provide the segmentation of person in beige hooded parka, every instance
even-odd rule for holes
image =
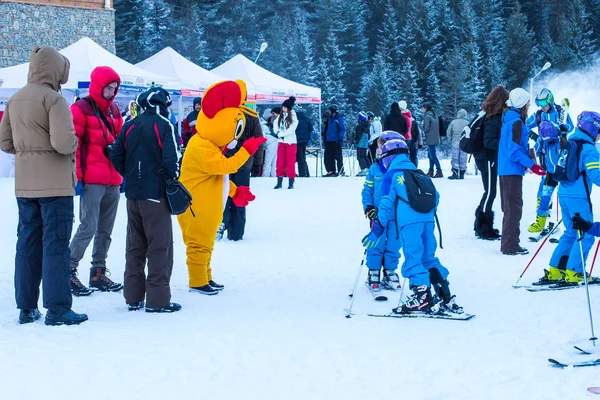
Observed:
[[[19,215],[15,264],[15,294],[17,306],[20,311],[19,323],[30,323],[42,317],[38,310],[39,286],[43,283],[43,306],[48,309],[45,321],[47,325],[78,324],[88,319],[86,315],[74,313],[71,309],[72,299],[69,287],[69,243],[74,219],[73,200],[76,177],[75,153],[78,144],[68,103],[59,91],[61,84],[67,83],[70,65],[68,59],[51,47],[35,47],[31,55],[27,85],[15,93],[8,101],[0,126],[0,150],[15,155],[15,186]]]

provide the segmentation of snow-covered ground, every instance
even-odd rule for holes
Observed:
[[[391,293],[388,303],[375,303],[361,281],[354,306],[357,315],[348,320],[343,314],[363,252],[360,241],[368,230],[359,202],[363,178],[297,179],[296,189],[273,191],[274,178],[258,178],[250,183],[258,199],[249,206],[245,241],[217,243],[212,261],[215,280],[226,285],[226,290],[214,297],[188,293],[184,246],[175,220],[175,267],[172,279],[173,301],[183,304],[183,311],[168,316],[127,311],[121,293],[96,293],[87,298],[74,298],[74,310],[87,313],[91,320],[76,327],[47,327],[41,322],[20,327],[14,302],[13,265],[17,212],[12,179],[0,179],[1,206],[0,247],[3,261],[0,273],[0,399],[214,399],[581,399],[592,397],[585,387],[600,385],[598,368],[560,370],[549,366],[547,357],[588,359],[571,351],[572,344],[586,343],[590,335],[584,289],[540,294],[511,288],[531,256],[510,257],[499,254],[499,242],[477,241],[472,234],[473,213],[482,191],[479,177],[470,175],[463,181],[435,180],[442,197],[439,212],[445,248],[437,254],[450,271],[451,286],[462,306],[478,316],[470,321],[374,319],[363,314],[388,311],[397,304],[398,294]],[[126,219],[123,197],[108,262],[114,278],[123,280]],[[533,253],[538,244],[528,243],[526,228],[534,217],[535,194],[539,178],[531,175],[525,177],[522,244]],[[547,244],[525,276],[526,283],[537,279],[548,262],[553,245]],[[590,288],[594,315],[600,322],[600,288]],[[81,278],[86,282],[91,248],[81,266]],[[495,202],[498,228],[501,223],[500,200]]]

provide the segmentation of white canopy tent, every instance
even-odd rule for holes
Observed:
[[[240,79],[246,81],[248,88],[248,99],[256,101],[258,104],[275,103],[280,103],[292,95],[296,97],[296,103],[321,104],[321,89],[297,83],[279,76],[259,66],[239,53],[230,60],[210,71],[227,79]]]
[[[204,92],[208,87],[217,82],[224,80],[226,79],[197,65],[187,59],[170,47],[167,47],[149,58],[135,65],[148,71],[166,76],[171,80],[188,82],[193,86],[185,87],[189,89],[192,88]]]
[[[147,71],[124,60],[109,52],[89,38],[86,37],[59,51],[70,60],[70,72],[68,81],[62,88],[74,90],[78,88],[78,81],[89,81],[92,70],[98,66],[110,66],[120,75],[122,85],[141,86],[150,87],[153,82],[164,87],[179,89],[187,87],[191,88],[191,84],[182,81],[172,80],[162,75]],[[19,89],[27,84],[27,76],[29,68],[29,63],[24,63],[16,66],[0,69],[0,78],[2,82],[1,89]]]

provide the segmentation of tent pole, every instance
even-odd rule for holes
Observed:
[[[323,149],[323,144],[322,131],[323,133],[322,126],[322,118],[321,107],[322,103],[320,101],[319,106],[319,113],[318,117],[319,125],[319,137],[320,135],[319,146],[320,149],[319,154],[320,159],[321,157],[321,161],[319,164],[321,168],[321,174],[316,176],[322,176],[323,174],[323,156],[324,158]],[[318,171],[315,172],[318,174]]]
[[[178,133],[181,139],[183,139],[182,129],[183,103],[183,97],[180,92],[180,95],[178,101],[178,116],[177,121],[178,129]]]

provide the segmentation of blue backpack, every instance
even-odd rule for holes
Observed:
[[[554,179],[559,182],[575,182],[583,174],[579,169],[579,164],[581,151],[583,146],[583,142],[579,140],[567,140],[565,144],[561,146],[561,150],[557,164],[553,176]]]

